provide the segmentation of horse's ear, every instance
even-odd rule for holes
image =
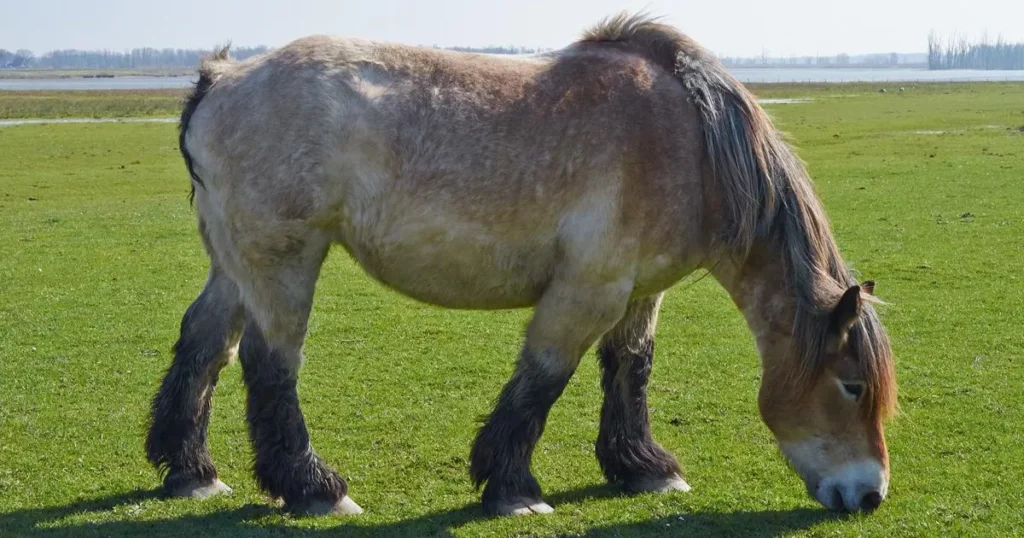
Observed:
[[[855,285],[846,290],[846,291],[833,309],[830,315],[829,330],[831,336],[837,336],[842,339],[853,324],[858,319],[861,309],[861,286]]]
[[[863,282],[860,286],[864,292],[870,295],[874,295],[874,290],[875,282],[872,280],[868,280]]]

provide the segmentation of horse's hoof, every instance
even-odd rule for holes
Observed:
[[[357,515],[363,513],[363,509],[349,497],[345,496],[340,500],[336,502],[317,500],[306,503],[291,510],[292,512],[303,515],[315,516],[328,515]]]
[[[203,499],[221,494],[227,494],[232,492],[231,488],[218,479],[215,479],[211,482],[191,482],[167,491],[167,496],[172,497]]]
[[[639,493],[655,492],[659,493],[663,493],[676,491],[687,492],[691,491],[691,487],[678,473],[665,477],[643,476],[627,483],[626,489],[632,492]]]
[[[498,501],[485,505],[485,510],[493,515],[500,516],[522,516],[536,514],[546,514],[551,513],[555,510],[542,500],[535,498],[517,498],[506,501]]]

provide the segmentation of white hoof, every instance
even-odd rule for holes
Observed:
[[[493,505],[493,514],[500,516],[510,516],[508,515],[520,516],[551,513],[555,510],[551,506],[539,499],[533,499],[522,498],[507,502],[498,502]]]
[[[297,512],[306,515],[357,515],[363,513],[363,509],[349,497],[345,496],[344,498],[334,503],[322,501],[314,501],[300,508]]]
[[[640,493],[652,492],[663,493],[676,491],[689,492],[692,488],[682,477],[676,474],[666,477],[642,477],[628,484],[628,489],[635,492]]]
[[[212,482],[207,484],[193,483],[187,484],[170,491],[168,495],[172,497],[203,499],[221,494],[228,494],[232,492],[231,488],[218,479],[216,479]]]

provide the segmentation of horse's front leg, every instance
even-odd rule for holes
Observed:
[[[552,512],[552,508],[542,500],[540,486],[530,470],[531,459],[534,448],[543,431],[549,410],[561,394],[575,370],[581,357],[594,341],[615,324],[624,311],[631,288],[630,283],[615,282],[595,286],[553,285],[545,292],[528,327],[526,338],[515,372],[500,394],[496,406],[478,433],[471,454],[470,473],[477,487],[486,483],[482,496],[484,512],[495,515],[520,515]]]
[[[602,382],[604,393],[599,437],[595,446],[597,458],[608,481],[635,492],[650,492],[687,491],[691,488],[682,477],[680,468],[675,458],[654,441],[651,432],[647,401],[647,386],[653,363],[654,335],[661,298],[661,294],[631,302],[626,313],[614,328],[603,337],[598,348],[598,358],[603,371]]]

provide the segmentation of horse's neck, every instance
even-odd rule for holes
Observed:
[[[777,247],[754,246],[748,256],[724,255],[711,271],[714,276],[727,291],[743,314],[762,351],[769,340],[791,335],[796,311],[796,293],[786,277],[783,254]]]

